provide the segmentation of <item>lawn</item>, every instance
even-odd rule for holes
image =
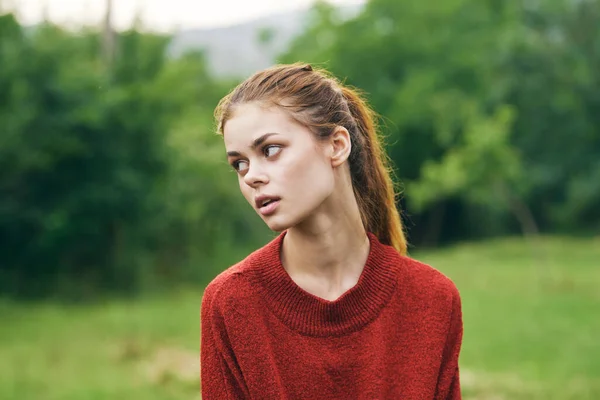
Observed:
[[[431,264],[453,279],[462,294],[465,332],[461,363],[464,399],[600,399],[600,239],[583,239],[552,237],[533,245],[520,239],[507,239],[459,245],[433,252],[415,253],[414,257]],[[112,301],[90,306],[66,306],[52,303],[29,305],[0,301],[0,400],[70,400],[125,399],[138,400],[199,399],[199,311],[201,292],[187,291],[129,301]]]
[[[553,237],[532,245],[518,239],[500,240],[477,244],[468,244],[415,256],[441,270],[453,279],[461,292],[465,333],[461,361],[464,397],[468,399],[600,399],[600,238],[582,240],[578,239]]]

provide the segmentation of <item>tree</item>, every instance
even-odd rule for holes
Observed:
[[[0,139],[0,191],[9,195],[0,197],[0,246],[4,256],[0,270],[0,290],[17,295],[43,295],[58,287],[84,295],[102,287],[133,289],[137,283],[137,258],[133,249],[140,249],[148,237],[144,226],[154,213],[152,195],[156,188],[155,183],[165,168],[162,139],[170,117],[161,98],[148,95],[154,78],[159,71],[165,40],[159,45],[153,37],[142,38],[128,48],[129,52],[117,60],[116,73],[110,78],[99,61],[99,36],[95,33],[72,35],[52,25],[41,25],[30,31],[21,28],[11,15],[0,18],[0,57],[3,61],[0,71],[0,117],[3,121]],[[128,57],[136,57],[136,72],[128,75],[132,68]]]

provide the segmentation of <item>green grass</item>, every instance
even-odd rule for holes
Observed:
[[[482,399],[495,398],[514,399],[600,399],[600,239],[578,239],[554,237],[544,239],[539,243],[528,243],[520,239],[488,241],[484,244],[466,244],[428,254],[417,254],[416,257],[436,267],[452,278],[461,292],[465,333],[461,358],[465,398]]]
[[[74,400],[119,399],[199,399],[199,316],[201,293],[190,292],[157,299],[146,299],[134,302],[110,302],[102,305],[69,307],[54,305],[40,305],[34,306],[7,304],[0,305],[0,399],[7,400]]]
[[[433,252],[412,255],[432,265],[453,279],[461,292],[465,332],[461,363],[464,399],[600,399],[600,239],[553,238],[546,238],[535,246],[520,239],[496,240],[478,244],[464,244]],[[201,293],[190,291],[132,301],[114,301],[92,306],[67,306],[55,304],[27,305],[0,301],[0,399],[86,400],[90,399],[125,399],[138,400],[199,399],[199,313]]]

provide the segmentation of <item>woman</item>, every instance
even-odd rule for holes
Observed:
[[[237,172],[241,193],[272,230],[280,233],[275,239],[214,279],[207,287],[202,301],[201,374],[203,399],[460,399],[458,359],[462,340],[462,319],[459,293],[451,281],[435,269],[406,257],[406,243],[395,201],[394,188],[374,123],[373,113],[357,93],[323,71],[314,70],[310,65],[292,64],[265,69],[244,81],[219,103],[216,113],[219,131],[223,136],[229,162]]]

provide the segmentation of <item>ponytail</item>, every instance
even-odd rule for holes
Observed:
[[[346,100],[351,114],[355,121],[357,130],[350,161],[350,166],[354,191],[366,230],[375,234],[382,243],[390,245],[403,255],[407,253],[407,244],[398,210],[396,206],[396,194],[391,175],[392,170],[387,156],[379,140],[377,133],[374,113],[357,92],[340,84],[343,96]]]

